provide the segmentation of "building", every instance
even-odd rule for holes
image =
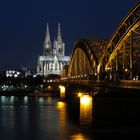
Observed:
[[[49,28],[48,23],[47,26],[46,32],[45,39],[43,47],[43,51],[42,56],[41,54],[38,58],[37,69],[37,74],[39,75],[46,76],[51,74],[60,75],[61,71],[62,70],[64,66],[69,64],[70,58],[69,56],[65,56],[65,44],[62,39],[61,32],[60,23],[58,23],[58,27],[57,36],[56,40],[54,40],[53,45],[51,42]]]

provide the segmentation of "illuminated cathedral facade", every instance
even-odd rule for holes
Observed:
[[[42,56],[41,54],[38,58],[37,67],[37,74],[43,76],[47,76],[52,74],[59,75],[60,75],[61,72],[64,66],[69,64],[70,58],[69,56],[65,56],[65,44],[62,39],[61,32],[60,23],[58,23],[58,25],[57,38],[54,40],[53,45],[51,42],[49,28],[48,23],[47,25],[45,39],[43,46],[43,51]]]

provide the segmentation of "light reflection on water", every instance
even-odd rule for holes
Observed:
[[[92,122],[92,97],[89,95],[85,95],[83,92],[83,94],[80,98],[80,124],[82,125],[86,125],[86,126],[91,124]]]
[[[76,124],[70,119],[69,115],[76,115],[74,114],[68,114],[67,108],[67,104],[64,102],[60,101],[57,99],[49,97],[26,97],[28,96],[17,98],[19,97],[10,96],[12,97],[1,96],[0,99],[0,138],[4,140],[26,140],[32,140],[30,139],[39,140],[60,140],[58,139],[65,140],[90,140],[89,136],[81,132],[81,131],[78,124]]]
[[[28,97],[26,95],[24,98],[24,104],[27,105],[28,103]]]
[[[71,140],[86,140],[84,139],[88,140],[83,134],[79,133],[71,136]]]

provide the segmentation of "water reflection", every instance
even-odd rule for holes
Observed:
[[[13,104],[14,102],[15,97],[13,96],[11,96],[10,99],[10,103]]]
[[[47,101],[50,105],[52,101],[52,97],[48,97],[47,100]]]
[[[24,105],[27,105],[28,103],[28,97],[26,95],[24,98]]]
[[[86,138],[83,134],[79,133],[77,134],[75,134],[71,136],[71,140],[90,140]]]
[[[57,104],[57,108],[60,109],[64,109],[65,105],[65,103],[61,101],[58,101]]]
[[[39,97],[39,104],[42,105],[44,104],[44,98],[43,97]]]
[[[69,115],[70,115],[74,116],[75,114],[74,113],[68,114],[68,110],[67,105],[66,103],[50,97],[46,98],[47,97],[18,97],[10,96],[12,97],[1,96],[0,99],[0,129],[1,133],[0,134],[0,138],[2,139],[9,140],[7,139],[16,140],[28,140],[32,139],[37,140],[42,140],[46,139],[51,140],[55,140],[59,139],[64,140],[70,139],[68,140],[88,140],[88,138],[85,134],[80,131],[79,126],[79,125],[74,123],[70,118]]]
[[[6,101],[6,97],[5,96],[1,96],[0,100],[1,98],[1,103],[5,103]]]
[[[80,101],[80,124],[83,125],[90,125],[92,122],[92,97],[89,95],[85,95],[84,92],[82,96],[81,94]]]
[[[13,106],[13,105],[15,98],[14,96],[8,97],[4,96],[0,96],[0,105],[1,105],[5,106],[3,105],[7,106],[7,103],[9,106]]]

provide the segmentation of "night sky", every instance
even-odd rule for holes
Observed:
[[[49,24],[51,39],[53,41],[57,34],[57,25],[59,21],[61,25],[62,37],[66,45],[66,55],[70,55],[74,46],[75,42],[79,39],[84,38],[96,38],[103,39],[110,38],[113,33],[120,22],[128,12],[139,0],[1,0],[0,3],[0,70],[19,68],[22,66],[28,66],[31,70],[36,71],[36,66],[38,55],[42,53],[43,48],[43,44],[46,30],[46,23],[48,22]]]

